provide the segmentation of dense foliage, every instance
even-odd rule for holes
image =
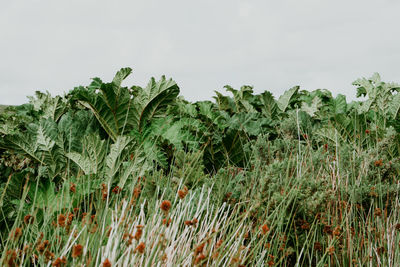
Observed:
[[[400,245],[400,212],[398,199],[400,166],[400,84],[382,82],[378,74],[354,81],[357,97],[364,97],[363,101],[347,103],[344,95],[333,96],[328,90],[304,91],[297,86],[290,89],[276,100],[269,91],[255,95],[251,86],[243,86],[238,90],[228,86],[224,87],[231,97],[217,91],[213,101],[188,102],[179,96],[179,87],[173,80],[163,77],[158,81],[152,78],[146,87],[125,87],[121,84],[131,72],[131,68],[122,68],[109,83],[95,77],[90,85],[76,87],[64,96],[53,97],[48,93],[37,92],[28,104],[8,108],[0,116],[0,210],[1,260],[6,265],[52,264],[58,266],[80,263],[90,265],[156,264],[164,262],[168,265],[193,264],[252,266],[276,265],[333,266],[375,264],[385,266],[395,266],[400,263],[400,256],[396,252]],[[143,227],[146,234],[142,239],[134,237]],[[162,206],[162,200],[172,207]]]

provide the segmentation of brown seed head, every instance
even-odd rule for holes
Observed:
[[[137,228],[134,238],[137,240],[139,240],[141,237],[143,232],[142,228]]]
[[[171,219],[170,217],[167,221],[167,219],[163,219],[162,222],[162,224],[167,226],[168,228],[172,220]]]
[[[323,231],[323,233],[326,233],[330,235],[332,234],[332,230],[330,225],[325,225]]]
[[[139,198],[141,192],[141,188],[139,184],[138,186],[134,188],[133,194],[133,198],[135,199]]]
[[[171,202],[169,200],[165,200],[161,203],[160,207],[162,211],[163,210],[164,212],[168,212],[171,207]]]
[[[22,235],[22,228],[18,227],[11,233],[11,238],[14,240],[18,240]]]
[[[46,239],[44,242],[39,244],[36,248],[39,253],[39,254],[43,254],[43,253],[47,247],[49,243],[48,239],[47,241]]]
[[[182,190],[178,190],[178,195],[180,199],[184,199],[187,193]]]
[[[28,214],[29,215],[24,216],[24,223],[27,224],[32,224],[34,222],[34,218],[33,216]]]
[[[195,265],[199,264],[207,257],[202,253],[200,253],[196,258],[194,262]]]
[[[76,184],[72,183],[71,182],[70,188],[70,192],[75,193],[76,193]]]
[[[263,224],[265,225],[262,225],[261,230],[263,235],[266,235],[269,230],[270,230],[267,224]]]
[[[60,267],[64,266],[67,262],[66,258],[65,257],[64,255],[62,258],[57,258],[52,264],[52,266],[56,267]]]
[[[117,186],[113,188],[112,191],[114,194],[118,194],[123,190],[118,186]]]
[[[375,208],[374,214],[376,214],[374,215],[378,217],[382,215],[382,210],[379,208]]]
[[[58,216],[57,223],[58,221],[58,226],[63,227],[64,227],[66,222],[66,218],[65,215],[61,214]]]
[[[314,250],[318,251],[322,251],[322,246],[320,242],[315,242],[314,245]]]
[[[135,249],[134,251],[136,251],[142,254],[143,254],[145,249],[145,245],[142,241]]]
[[[203,251],[205,244],[206,243],[202,243],[196,247],[194,253],[195,251],[195,255],[197,255],[203,252]]]
[[[375,164],[376,167],[380,167],[383,166],[383,161],[381,158],[380,160],[376,160],[374,164]]]
[[[306,230],[310,229],[310,226],[308,222],[306,221],[305,220],[301,226],[301,229]]]
[[[56,255],[47,249],[44,254],[47,261],[48,261],[52,260],[55,256]]]
[[[108,258],[103,262],[103,265],[101,266],[106,267],[111,267],[112,266],[111,263]]]
[[[71,225],[72,223],[73,217],[74,219],[74,214],[73,213],[69,213],[68,216],[67,225]]]
[[[333,233],[334,236],[339,236],[341,232],[340,226],[339,226],[335,227],[335,228],[332,233]]]
[[[72,254],[72,258],[76,258],[81,256],[83,251],[83,246],[79,244],[78,244],[74,246],[73,247]]]
[[[17,258],[17,254],[15,250],[8,250],[6,253],[6,259],[7,265],[11,267],[12,266],[16,266],[16,263],[15,262]]]
[[[332,246],[331,246],[327,248],[327,251],[329,255],[333,255],[335,251],[335,248]]]

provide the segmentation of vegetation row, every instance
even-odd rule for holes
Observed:
[[[251,86],[242,86],[239,90],[225,85],[228,95],[216,91],[213,101],[189,102],[179,95],[179,87],[171,78],[151,79],[146,87],[123,85],[123,81],[133,71],[129,68],[122,68],[109,83],[95,77],[88,86],[78,86],[63,96],[52,97],[49,93],[36,92],[26,105],[5,108],[0,114],[0,261],[3,266],[400,266],[400,205],[399,201],[400,153],[400,84],[382,82],[379,74],[356,80],[353,84],[361,100],[348,103],[343,95],[334,96],[327,90],[306,91],[294,86],[277,99],[268,91],[256,95]]]

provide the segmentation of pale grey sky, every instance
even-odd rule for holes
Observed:
[[[312,90],[322,88],[347,95],[349,100],[354,99],[355,89],[351,82],[360,77],[369,77],[374,72],[379,72],[384,80],[400,82],[400,1],[392,0],[273,0],[219,0],[183,1],[171,0],[166,1],[74,0],[63,1],[49,0],[13,1],[1,1],[0,8],[0,104],[19,104],[27,102],[26,96],[31,95],[37,90],[48,91],[54,95],[66,92],[78,85],[89,85],[91,77],[99,77],[108,82],[120,67],[133,67],[133,74],[125,85],[145,85],[152,75],[158,78],[163,74],[174,79],[181,88],[181,94],[190,101],[209,99],[214,95],[213,90],[225,91],[221,88],[228,83],[237,88],[245,84],[254,86],[257,93],[268,90],[278,96],[294,85],[300,85],[302,89]]]

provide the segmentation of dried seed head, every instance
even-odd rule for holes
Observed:
[[[301,225],[301,229],[306,230],[310,229],[310,226],[308,222],[307,221],[303,221],[303,224]]]
[[[163,219],[162,222],[162,224],[167,226],[168,228],[172,220],[171,219],[170,217],[167,221],[167,219]]]
[[[139,184],[138,186],[134,188],[133,194],[133,198],[135,199],[139,198],[141,192],[141,188]]]
[[[143,230],[142,228],[137,228],[134,238],[137,240],[140,240],[141,236],[142,236]]]
[[[6,261],[8,266],[16,266],[16,263],[15,262],[17,258],[17,254],[15,250],[8,250],[6,253]]]
[[[263,224],[265,225],[262,225],[261,230],[263,235],[266,235],[269,230],[270,230],[267,224]]]
[[[57,223],[58,221],[58,226],[63,227],[64,227],[66,222],[66,218],[65,215],[61,214],[58,216]]]
[[[118,186],[117,186],[113,188],[112,191],[114,194],[118,194],[123,190]]]
[[[339,236],[341,232],[341,230],[340,226],[339,226],[335,227],[335,228],[332,233],[333,233],[334,236]]]
[[[55,256],[56,255],[47,249],[44,254],[47,261],[48,261],[52,260]]]
[[[73,217],[74,219],[74,214],[73,213],[69,213],[68,216],[67,225],[71,225],[72,223]]]
[[[36,249],[37,249],[37,250],[40,254],[44,254],[43,253],[49,244],[49,242],[50,241],[46,240],[44,242],[39,244]]]
[[[171,202],[169,200],[164,200],[161,204],[160,206],[161,210],[165,211],[163,212],[168,212],[170,210],[171,206]]]
[[[184,199],[187,193],[182,190],[178,190],[178,195],[180,199]]]
[[[314,245],[314,250],[318,251],[322,251],[322,246],[320,242],[315,242]]]
[[[18,227],[11,233],[10,237],[15,241],[19,239],[22,235],[22,228]]]
[[[145,249],[145,245],[142,241],[135,249],[134,252],[136,252],[136,251],[142,254],[143,254]]]
[[[66,264],[67,262],[66,258],[65,257],[64,255],[62,258],[57,258],[52,264],[52,266],[56,267],[60,267]]]
[[[325,225],[323,231],[323,233],[326,233],[330,235],[332,234],[332,230],[330,225]]]
[[[103,265],[101,266],[106,267],[111,267],[112,266],[111,263],[108,258],[103,262]]]
[[[202,262],[206,257],[203,253],[200,253],[195,259],[194,264],[196,265]]]
[[[203,251],[205,244],[206,243],[202,243],[196,247],[194,252],[195,254],[196,255],[197,255],[203,252]]]
[[[29,215],[24,216],[24,223],[27,224],[32,224],[34,222],[34,218],[33,216],[28,214]]]
[[[374,215],[378,217],[382,215],[382,210],[379,208],[375,208],[374,214],[376,214]]]
[[[71,182],[70,188],[70,192],[75,193],[76,193],[76,184],[72,183]]]
[[[83,246],[79,244],[78,244],[74,246],[73,247],[72,254],[72,258],[76,258],[81,256],[83,251]]]

